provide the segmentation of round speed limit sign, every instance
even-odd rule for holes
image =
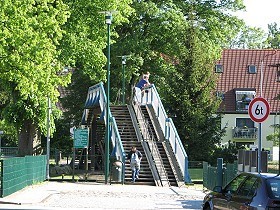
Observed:
[[[250,102],[248,112],[251,119],[255,122],[261,123],[262,122],[266,120],[269,115],[270,111],[270,108],[268,103],[267,100],[261,97],[257,97],[259,98],[255,98]]]

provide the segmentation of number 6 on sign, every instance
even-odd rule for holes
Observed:
[[[261,97],[257,97],[259,98],[255,98],[250,102],[248,112],[251,119],[255,122],[260,123],[266,120],[269,115],[270,111],[270,108],[268,103],[267,100]]]

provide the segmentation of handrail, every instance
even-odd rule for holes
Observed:
[[[149,86],[144,88],[144,93],[141,99],[141,104],[144,105],[152,105],[157,117],[162,131],[165,131],[164,134],[165,139],[169,142],[179,164],[179,166],[184,177],[185,182],[191,182],[188,171],[188,157],[186,153],[180,138],[178,134],[174,124],[171,118],[168,118],[168,117],[158,93],[155,87],[153,84]]]
[[[155,138],[150,125],[144,115],[139,105],[140,103],[135,96],[134,101],[136,98],[136,102],[138,102],[133,105],[136,115],[136,119],[137,118],[140,125],[140,130],[142,131],[142,135],[147,135],[143,138],[144,142],[146,142],[148,144],[150,152],[153,158],[154,164],[155,165],[159,175],[162,186],[166,186],[166,185],[170,186],[169,179],[168,181],[168,176],[164,167],[163,161],[161,157],[157,148],[155,147],[157,147]],[[157,162],[155,161],[159,161],[161,163],[160,164]],[[141,126],[141,120],[143,124]]]
[[[133,110],[133,105],[129,106],[128,106],[130,114],[132,118],[134,128],[135,128],[138,141],[140,141],[146,154],[149,166],[151,170],[152,174],[153,175],[156,186],[160,186],[161,184],[157,169],[156,168],[152,155],[150,152],[150,149],[148,143],[147,145],[147,141],[144,141],[144,138],[142,133],[140,129],[139,122],[139,121],[137,117],[134,108]]]
[[[101,82],[91,87],[89,87],[83,115],[83,119],[81,120],[87,120],[88,110],[89,109],[95,106],[100,106],[101,112],[101,118],[106,116],[106,109],[107,97],[104,89],[103,82]],[[115,119],[112,115],[111,111],[109,109],[109,119],[110,125],[106,125],[106,121],[104,120],[106,126],[110,126],[109,128],[110,132],[111,138],[110,137],[113,146],[116,153],[116,155],[123,163],[125,160],[125,152],[122,143],[117,125]],[[124,181],[124,166],[123,169],[123,179]]]
[[[125,154],[124,149],[122,144],[121,139],[118,128],[116,122],[115,118],[113,117],[110,118],[112,123],[110,127],[111,127],[110,133],[112,134],[111,138],[116,140],[118,141],[112,142],[114,147],[116,147],[119,154],[121,154],[123,155],[118,158],[120,158],[124,156],[125,156]],[[113,137],[115,138],[112,138]]]

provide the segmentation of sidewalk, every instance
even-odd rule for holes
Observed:
[[[85,208],[90,209],[200,209],[201,203],[205,194],[202,191],[202,189],[197,189],[193,186],[189,188],[165,187],[144,186],[134,185],[120,185],[116,184],[112,185],[107,185],[89,182],[79,182],[75,183],[63,182],[44,182],[44,183],[28,187],[11,195],[4,198],[0,198],[0,209],[72,209],[81,209]]]

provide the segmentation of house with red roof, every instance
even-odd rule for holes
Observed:
[[[280,93],[280,51],[266,49],[266,50],[225,49],[222,53],[221,59],[216,62],[215,69],[216,74],[218,74],[218,80],[216,90],[217,97],[220,97],[222,101],[218,112],[224,113],[221,123],[221,128],[226,128],[226,135],[224,138],[222,143],[226,144],[229,140],[237,145],[242,145],[253,148],[257,148],[258,142],[258,128],[259,123],[256,123],[251,120],[248,113],[249,102],[256,97],[261,96],[267,100],[270,106],[270,114],[267,119],[262,124],[262,147],[271,151],[272,151],[273,142],[266,140],[266,136],[275,132],[274,128],[270,125],[276,124],[280,124],[280,101],[278,96]]]

